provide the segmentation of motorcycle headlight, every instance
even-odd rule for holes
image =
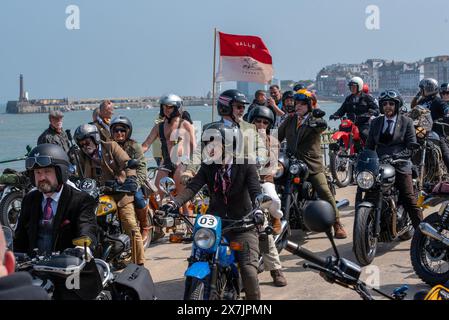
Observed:
[[[289,172],[293,175],[299,174],[298,173],[300,170],[300,166],[297,164],[292,164],[289,169]]]
[[[375,178],[374,180],[374,176],[371,172],[365,171],[361,171],[363,172],[358,173],[356,180],[357,180],[357,184],[360,188],[365,189],[370,189],[374,184]]]
[[[204,228],[200,228],[202,229],[197,230],[194,236],[194,241],[197,246],[202,249],[208,249],[212,247],[215,243],[216,239],[214,232],[210,229]]]
[[[278,179],[283,176],[284,172],[284,167],[282,163],[280,162],[278,162],[276,172],[274,176],[274,179]]]

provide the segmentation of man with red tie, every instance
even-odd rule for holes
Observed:
[[[31,252],[36,248],[42,253],[50,253],[74,247],[72,243],[75,238],[88,237],[91,241],[91,250],[96,246],[96,231],[95,200],[86,193],[80,191],[67,184],[68,176],[69,159],[63,149],[57,145],[51,144],[41,144],[32,150],[27,157],[25,164],[33,183],[37,190],[32,191],[25,196],[22,202],[22,208],[15,234],[14,245],[14,251],[27,253]]]

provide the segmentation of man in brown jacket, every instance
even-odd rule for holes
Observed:
[[[96,126],[100,135],[100,139],[103,141],[110,141],[112,140],[110,132],[109,125],[113,115],[114,111],[114,107],[111,101],[109,100],[105,100],[100,104],[98,114],[96,118],[92,123]]]
[[[100,185],[104,185],[107,180],[115,180],[123,185],[123,190],[129,187],[130,193],[134,193],[138,187],[136,170],[125,168],[130,158],[126,152],[114,141],[106,142],[100,140],[100,135],[95,125],[85,124],[77,128],[75,132],[75,139],[82,152],[80,156],[80,161],[86,178],[91,178],[99,181]],[[117,202],[118,212],[125,233],[131,238],[134,230],[137,246],[135,254],[137,264],[143,265],[145,260],[142,238],[137,222],[133,204],[134,196],[126,194],[116,194],[113,199]]]
[[[278,133],[278,138],[280,142],[287,139],[287,149],[299,159],[306,163],[310,172],[309,179],[317,193],[319,198],[329,202],[333,207],[336,213],[336,221],[334,225],[335,238],[340,239],[345,239],[347,235],[340,222],[340,216],[337,208],[335,199],[328,186],[321,155],[321,133],[327,128],[327,124],[325,120],[321,118],[314,118],[312,114],[312,100],[313,94],[309,91],[304,89],[299,91],[294,95],[296,110],[296,116],[290,117],[285,120],[279,128]]]

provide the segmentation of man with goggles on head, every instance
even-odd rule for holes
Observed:
[[[91,242],[91,250],[95,247],[97,241],[96,236],[96,228],[95,201],[89,195],[74,188],[67,183],[69,162],[68,156],[60,146],[52,144],[41,144],[34,148],[29,154],[25,162],[32,183],[37,189],[27,194],[22,201],[22,208],[15,235],[14,248],[16,252],[30,253],[36,248],[42,253],[52,254],[51,253],[73,247],[73,240],[82,237],[88,237]]]
[[[439,91],[441,93],[438,83],[435,79],[430,78],[426,78],[420,81],[419,88],[421,89],[411,102],[411,107],[413,108],[418,105],[422,106],[430,110],[431,115],[433,122],[432,131],[436,132],[440,137],[440,146],[443,156],[443,160],[448,170],[449,170],[449,143],[447,139],[449,132],[446,126],[435,123],[436,122],[442,122],[449,123],[449,105],[438,96]]]
[[[372,116],[377,116],[379,113],[379,107],[372,96],[363,92],[363,80],[359,77],[354,77],[347,83],[351,93],[345,100],[340,108],[334,114],[330,116],[330,120],[336,120],[346,115],[359,129],[362,140],[366,142],[369,130],[369,122]]]
[[[118,193],[113,195],[118,207],[118,215],[125,233],[132,239],[132,234],[134,231],[136,242],[136,249],[135,256],[138,264],[143,265],[145,261],[143,244],[140,229],[137,223],[133,204],[134,200],[134,194],[138,189],[137,174],[135,169],[127,168],[128,161],[131,160],[127,153],[114,141],[105,142],[100,139],[99,131],[95,125],[85,124],[77,128],[74,135],[76,142],[82,151],[80,155],[80,161],[85,177],[97,180],[102,187],[108,181],[116,181],[120,186],[121,190],[126,190],[130,192],[126,193]]]
[[[286,138],[288,151],[300,160],[305,162],[309,169],[310,173],[308,180],[310,181],[317,193],[319,198],[328,202],[333,206],[336,214],[336,223],[333,225],[336,239],[343,239],[347,237],[346,232],[340,222],[340,216],[337,208],[335,199],[328,186],[322,159],[321,150],[321,133],[327,129],[327,122],[321,117],[314,117],[312,112],[315,104],[314,102],[315,98],[312,92],[305,89],[301,89],[294,95],[296,110],[296,115],[286,119],[279,128],[278,132],[278,136],[280,143]]]
[[[411,144],[416,142],[416,135],[412,119],[398,112],[403,105],[403,100],[399,93],[393,90],[388,90],[381,93],[379,98],[380,112],[384,115],[372,120],[368,138],[366,148],[376,151],[379,157],[386,156],[391,156],[395,159],[402,159],[411,157]],[[422,218],[422,213],[416,204],[416,199],[413,186],[412,177],[412,166],[411,161],[395,164],[396,174],[395,184],[400,193],[399,197],[403,200],[403,204],[405,209],[410,216],[413,225],[416,230]]]

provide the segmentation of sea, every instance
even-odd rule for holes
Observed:
[[[29,145],[32,149],[36,144],[37,139],[42,132],[48,128],[48,114],[43,113],[23,114],[6,114],[6,104],[0,104],[0,162],[7,160],[21,158],[27,153],[26,147]],[[133,130],[132,137],[139,142],[142,143],[148,135],[154,125],[154,121],[159,113],[159,108],[145,109],[116,109],[113,116],[123,115],[129,118],[133,124]],[[92,121],[92,111],[86,110],[84,111],[73,111],[65,113],[63,125],[63,129],[70,129],[73,135],[76,128],[80,125]],[[191,114],[192,120],[199,121],[196,125],[197,128],[201,128],[201,126],[212,121],[212,106],[190,106],[185,109]],[[333,102],[322,102],[318,104],[326,113],[326,119],[339,108],[341,104]],[[6,168],[18,170],[24,170],[24,160],[5,163],[0,163],[0,174]],[[149,166],[156,165],[150,150],[145,154]],[[338,126],[338,121],[331,121],[327,124],[332,128]],[[214,121],[218,120],[219,118],[215,110]]]

